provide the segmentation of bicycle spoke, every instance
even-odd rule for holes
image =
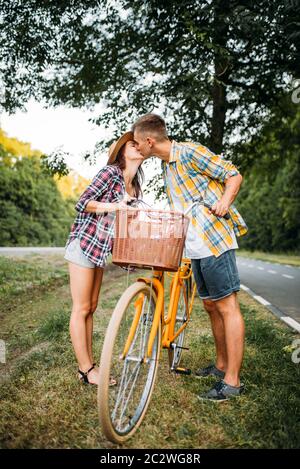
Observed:
[[[116,411],[119,406],[120,400],[121,402],[121,413],[119,419],[119,429],[122,422],[122,418],[124,415],[125,411],[126,411],[130,396],[135,383],[139,371],[140,365],[141,364],[137,363],[134,369],[126,382],[123,390],[122,395],[119,401],[117,401],[115,409],[116,409]],[[136,373],[136,377],[135,377],[133,382],[127,399],[125,405],[124,404],[126,391],[131,379],[134,375]]]
[[[145,357],[144,349],[145,351],[146,343],[147,338],[148,340],[149,334],[149,330],[146,326],[148,325],[149,314],[151,302],[149,300],[148,304],[148,308],[146,317],[145,332],[143,336],[143,344],[142,349]],[[143,320],[142,322],[144,322]],[[152,321],[151,322],[152,324]]]
[[[129,401],[130,398],[134,389],[135,384],[137,380],[141,366],[138,363],[132,374],[132,377],[135,373],[135,376],[131,387],[126,401],[124,405],[123,404],[123,409],[121,414],[120,417],[119,422],[122,422],[122,417],[123,417],[128,405]],[[125,397],[125,391],[123,396]],[[124,398],[123,401],[124,403]]]

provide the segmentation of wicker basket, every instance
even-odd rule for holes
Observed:
[[[116,212],[114,241],[113,245],[112,262],[120,266],[127,266],[131,265],[143,268],[153,268],[157,270],[170,271],[177,271],[180,265],[189,222],[189,218],[178,212],[153,209],[140,209],[139,208],[129,211],[125,210]]]

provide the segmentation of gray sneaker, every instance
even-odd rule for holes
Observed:
[[[225,375],[225,372],[219,369],[213,364],[209,365],[207,367],[201,368],[195,372],[195,375],[198,377],[202,377],[215,376],[215,377],[223,379]]]
[[[209,400],[217,402],[222,402],[234,397],[239,397],[244,391],[245,386],[242,382],[239,387],[232,386],[228,384],[221,380],[214,385],[208,392],[197,396],[199,400]]]

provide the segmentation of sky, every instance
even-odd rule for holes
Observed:
[[[68,108],[64,106],[60,106],[55,108],[45,108],[43,105],[32,100],[26,105],[26,112],[22,111],[18,111],[14,114],[10,115],[5,112],[1,114],[0,121],[1,128],[6,132],[9,137],[14,137],[26,142],[30,142],[33,149],[39,150],[48,154],[60,147],[72,156],[67,162],[69,166],[79,172],[82,176],[90,178],[97,172],[97,166],[92,166],[82,161],[82,155],[85,151],[92,150],[97,141],[104,137],[106,131],[98,127],[87,120],[101,110],[96,108],[94,113],[85,110]],[[104,166],[106,162],[104,154],[99,157],[99,167]]]
[[[87,151],[92,151],[97,141],[107,136],[108,131],[111,137],[113,133],[92,123],[88,119],[101,113],[101,105],[95,107],[93,111],[89,111],[76,108],[69,108],[65,106],[60,106],[53,108],[47,108],[41,103],[31,100],[26,106],[26,111],[19,111],[10,115],[4,111],[0,116],[0,127],[7,133],[8,137],[14,137],[24,142],[30,143],[32,148],[39,150],[48,154],[59,148],[71,154],[66,161],[69,167],[73,169],[86,178],[91,178],[107,163],[107,156],[104,154],[99,155],[99,161],[93,166],[88,163],[83,161],[82,155]],[[152,161],[146,173],[146,182],[158,169],[158,162]],[[144,196],[144,200],[152,205],[161,207],[162,203],[154,202],[154,194],[148,194]]]

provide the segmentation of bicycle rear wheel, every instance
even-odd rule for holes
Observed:
[[[188,316],[188,312],[189,302],[191,295],[191,283],[190,279],[184,279],[180,294],[178,304],[174,329],[174,334],[187,320]],[[179,365],[181,360],[185,337],[186,328],[185,327],[178,336],[173,342],[168,350],[169,361],[169,365],[172,370],[176,369]]]
[[[143,282],[136,282],[125,291],[118,302],[112,316],[106,333],[100,361],[100,373],[98,391],[98,407],[100,423],[105,436],[111,441],[119,444],[124,442],[133,435],[141,423],[144,417],[151,398],[157,372],[161,341],[161,323],[159,326],[155,338],[150,359],[144,360],[147,350],[148,339],[152,325],[156,302],[156,296],[154,290]],[[130,345],[124,358],[123,354],[125,344],[132,331]],[[110,376],[116,378],[117,386],[109,386]],[[135,330],[131,329],[136,322]]]

